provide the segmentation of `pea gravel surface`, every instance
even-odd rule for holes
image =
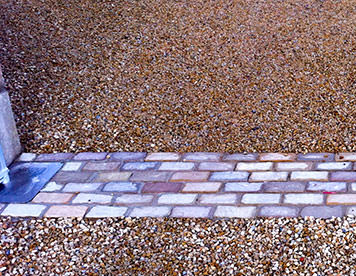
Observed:
[[[346,275],[351,276],[356,274],[356,221],[354,217],[336,218],[331,219],[295,218],[253,219],[255,220],[239,219],[209,220],[205,219],[110,218],[94,220],[61,219],[13,219],[2,217],[0,221],[0,267],[1,275],[299,275]]]
[[[124,1],[54,0],[0,0],[0,59],[11,97],[22,144],[27,152],[134,151],[174,151],[253,152],[356,152],[355,134],[356,130],[356,0],[255,0],[247,1],[215,0],[179,1],[157,0]]]

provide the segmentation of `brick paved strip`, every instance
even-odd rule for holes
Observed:
[[[136,173],[135,171],[130,179],[132,181],[150,181],[154,182],[156,181],[158,182],[167,181],[171,173],[169,172],[148,171],[147,171],[137,171]]]
[[[103,183],[69,183],[65,185],[63,189],[64,192],[90,192],[97,191],[102,184]]]
[[[124,216],[128,208],[127,207],[123,207],[103,206],[95,206],[90,210],[86,216],[87,217],[95,218],[110,217],[120,217]]]
[[[208,179],[210,173],[208,172],[202,172],[192,171],[190,172],[178,172],[173,174],[170,181],[179,182],[193,182],[197,181],[199,182],[204,181]]]
[[[127,161],[144,161],[145,157],[146,157],[147,153],[141,152],[116,152],[118,153],[114,153],[110,154],[110,158],[114,160]]]
[[[301,217],[310,216],[318,218],[325,218],[338,217],[342,217],[344,213],[341,206],[334,207],[322,206],[308,206],[304,208],[303,208],[301,212]]]
[[[61,171],[78,171],[82,165],[84,163],[80,162],[66,162],[62,168]]]
[[[334,161],[334,156],[336,155],[329,153],[308,153],[306,154],[298,154],[297,159],[297,160],[302,161]]]
[[[310,170],[312,167],[313,162],[279,162],[277,163],[276,164],[276,170],[279,171],[295,171],[306,170]]]
[[[46,162],[47,161],[67,161],[73,158],[74,156],[74,154],[72,153],[53,153],[49,154],[39,154],[41,155],[37,156],[36,161]]]
[[[53,181],[58,182],[66,183],[71,182],[86,182],[91,179],[92,175],[93,177],[93,172],[61,172],[57,173],[53,179]]]
[[[152,193],[171,192],[177,192],[181,189],[182,185],[181,183],[145,183],[142,189],[142,193]]]
[[[230,161],[253,161],[257,160],[258,154],[228,154],[230,155],[225,155],[223,158],[223,160]]]
[[[240,182],[231,182],[225,184],[225,191],[228,192],[256,192],[260,190],[261,190],[262,184],[263,183],[258,183]]]
[[[108,192],[128,192],[132,193],[134,192],[138,192],[138,191],[142,185],[142,183],[128,182],[110,182],[104,186],[103,191]]]
[[[249,174],[248,172],[233,171],[231,172],[213,172],[211,175],[209,180],[212,181],[247,181]]]
[[[179,207],[174,207],[172,211],[171,217],[186,217],[203,218],[207,218],[209,215],[211,208],[211,207],[190,206],[177,206]]]
[[[328,195],[327,200],[327,204],[330,205],[356,205],[356,194],[334,194],[332,195]]]
[[[214,214],[215,217],[227,217],[246,218],[250,218],[255,216],[256,211],[256,207],[246,207],[226,206],[217,206],[216,210]]]
[[[261,153],[259,156],[259,160],[262,161],[294,161],[296,158],[296,154],[290,153]]]
[[[73,193],[53,193],[41,192],[31,201],[34,203],[67,203],[71,200],[74,195]]]
[[[158,204],[167,204],[182,205],[193,204],[195,201],[197,197],[197,194],[181,194],[178,193],[174,194],[165,194],[161,195],[158,199]]]
[[[4,216],[25,217],[39,217],[43,211],[44,211],[47,206],[46,205],[34,204],[10,204],[2,211],[1,215]]]
[[[158,162],[128,162],[130,163],[126,163],[122,166],[121,170],[128,170],[132,171],[139,170],[152,170],[156,168],[157,168],[160,163]]]
[[[87,206],[80,206],[60,205],[54,205],[56,206],[51,206],[45,214],[44,216],[47,217],[80,217],[80,218],[84,217],[85,214],[88,208]]]
[[[103,152],[81,152],[83,153],[79,153],[72,159],[75,160],[81,161],[85,161],[96,160],[94,161],[104,160],[106,159],[107,153]]]
[[[311,180],[320,181],[327,181],[329,173],[328,172],[320,171],[294,171],[296,172],[291,172],[291,180],[294,181],[309,181],[307,180],[313,181]]]
[[[190,162],[163,162],[159,168],[159,170],[172,171],[190,170],[192,170],[194,167],[194,163]]]
[[[129,216],[134,217],[165,217],[169,215],[171,211],[171,207],[165,206],[146,206],[144,207],[137,207],[132,210],[129,214]]]
[[[337,154],[335,158],[337,162],[338,161],[356,161],[356,152],[352,153],[341,153]]]
[[[162,152],[160,153],[149,153],[145,160],[148,161],[178,161],[180,158],[181,157],[179,153],[168,153]]]
[[[198,152],[194,153],[188,153],[183,156],[183,161],[220,161],[222,154],[221,153],[203,152]]]
[[[154,197],[151,195],[132,194],[125,194],[123,195],[119,195],[116,200],[116,204],[147,204],[151,203]]]
[[[317,163],[316,165],[316,169],[319,170],[351,170],[352,168],[352,163],[350,162],[325,162],[323,163]]]
[[[280,202],[281,195],[279,194],[272,194],[256,193],[252,193],[250,194],[246,194],[242,197],[241,202],[245,204],[275,204]]]
[[[112,197],[111,195],[98,194],[90,193],[80,193],[73,199],[72,203],[76,204],[79,203],[91,203],[106,204],[111,203]]]
[[[315,205],[319,205],[323,203],[324,196],[321,194],[304,193],[304,194],[298,193],[300,194],[286,194],[284,199],[284,203],[289,204],[304,204]]]
[[[198,168],[199,170],[216,171],[230,171],[234,169],[235,165],[234,163],[230,162],[204,162],[200,163]]]
[[[122,164],[119,162],[89,162],[84,166],[82,170],[87,171],[111,171],[116,169]]]
[[[299,212],[299,208],[282,206],[263,206],[260,211],[259,214],[260,216],[267,217],[297,217]]]
[[[239,171],[267,171],[272,169],[273,163],[271,162],[239,162],[241,163],[237,163],[236,170]]]
[[[288,172],[252,172],[252,173],[249,180],[252,182],[275,181],[286,181],[288,176]]]
[[[194,192],[207,193],[216,192],[220,189],[221,185],[221,182],[191,182],[193,183],[188,183],[184,184],[183,190],[181,191],[186,192]]]
[[[301,182],[270,182],[263,184],[264,191],[269,192],[303,192],[305,189],[305,183]]]
[[[341,171],[339,172],[335,172],[331,173],[331,178],[329,178],[333,181],[356,181],[356,172],[347,172]]]
[[[237,203],[238,197],[236,194],[205,194],[200,196],[199,201],[202,204],[232,204]]]
[[[329,192],[338,191],[346,191],[346,183],[344,182],[309,182],[308,186],[307,187],[307,191],[325,191]]]

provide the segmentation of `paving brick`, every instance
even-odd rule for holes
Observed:
[[[128,162],[130,163],[126,163],[122,166],[121,170],[133,170],[131,171],[138,170],[151,170],[156,168],[161,163],[155,162]]]
[[[61,190],[63,187],[63,185],[58,184],[55,182],[50,182],[40,191],[45,192],[52,192]]]
[[[1,204],[0,202],[0,214],[1,212],[6,206],[5,204]]]
[[[276,164],[276,170],[279,171],[289,171],[306,170],[310,170],[312,167],[312,162],[279,162],[277,163]]]
[[[87,206],[83,206],[61,205],[54,205],[56,206],[51,206],[45,214],[44,216],[47,217],[78,217],[82,218],[85,214],[88,208]]]
[[[153,195],[149,195],[133,194],[122,194],[124,195],[119,195],[116,200],[116,204],[147,204],[153,201]]]
[[[131,178],[129,179],[132,181],[156,181],[158,182],[167,181],[170,175],[170,173],[168,172],[148,171],[141,171],[143,172],[137,171],[139,172],[134,172]]]
[[[249,174],[248,172],[233,171],[231,172],[213,172],[210,177],[210,181],[247,181]]]
[[[264,161],[294,161],[296,158],[296,154],[290,153],[261,153],[259,156],[259,160]]]
[[[323,162],[325,163],[320,163],[316,164],[316,169],[319,170],[351,170],[352,168],[352,163],[350,162]]]
[[[253,192],[260,191],[261,187],[262,187],[262,183],[258,183],[240,182],[231,182],[225,184],[225,189],[223,189],[227,192]]]
[[[103,184],[99,183],[69,183],[65,185],[63,191],[66,192],[92,192],[98,190],[98,188]]]
[[[227,206],[217,206],[216,210],[214,214],[215,217],[227,217],[246,218],[250,218],[254,216],[256,212],[256,207],[247,207]]]
[[[350,183],[350,187],[351,191],[356,191],[356,183]]]
[[[226,171],[233,170],[235,166],[235,164],[231,162],[204,162],[200,163],[198,168],[199,170],[216,171]]]
[[[348,208],[347,207],[346,215],[351,216],[356,216],[356,206],[352,206]]]
[[[273,163],[271,162],[239,162],[238,164],[237,162],[236,170],[241,171],[264,171],[271,170],[273,165]]]
[[[307,191],[325,191],[329,192],[338,191],[346,191],[346,183],[344,182],[309,182],[308,186],[307,187]]]
[[[223,160],[230,161],[253,161],[257,160],[258,154],[254,154],[250,153],[252,154],[229,154],[224,156],[223,159]]]
[[[174,207],[172,211],[171,217],[183,217],[202,218],[207,218],[209,215],[211,208],[211,207],[190,206],[177,206],[179,207]]]
[[[298,215],[299,209],[294,207],[278,206],[263,206],[260,211],[259,214],[260,216],[267,217],[297,217]]]
[[[18,159],[16,160],[19,162],[30,162],[35,160],[37,155],[33,153],[22,153]]]
[[[66,183],[71,182],[87,182],[93,175],[93,173],[91,172],[59,172],[54,176],[53,181],[58,182]]]
[[[108,154],[109,153],[103,152],[81,152],[83,153],[78,153],[73,159],[73,160],[80,161],[88,161],[92,160],[94,161],[105,160]]]
[[[127,207],[123,207],[103,206],[94,206],[88,213],[86,216],[87,217],[95,218],[110,217],[120,217],[124,216],[128,208]]]
[[[194,163],[188,162],[163,162],[159,168],[159,170],[168,170],[173,171],[188,170],[192,170],[194,167]]]
[[[171,192],[177,192],[181,189],[182,185],[181,183],[145,183],[142,189],[142,193],[152,193]]]
[[[330,173],[323,171],[296,171],[291,173],[291,180],[294,181],[305,181],[309,180],[322,181],[327,181],[328,179],[328,174]]]
[[[279,203],[281,195],[279,194],[272,194],[256,193],[252,193],[250,194],[245,194],[242,198],[241,202],[245,204],[274,204]]]
[[[318,218],[325,218],[338,217],[342,217],[343,215],[343,211],[341,206],[332,207],[324,206],[308,206],[304,208],[303,208],[301,212],[301,216],[303,217],[310,216]]]
[[[183,192],[198,192],[203,193],[216,192],[220,189],[221,183],[222,182],[191,182],[193,183],[188,183],[184,184]]]
[[[36,161],[42,161],[40,162],[51,161],[66,161],[71,159],[75,156],[74,155],[73,153],[53,153],[49,154],[41,154],[37,156]]]
[[[141,183],[129,182],[110,182],[104,186],[103,191],[110,192],[138,192],[138,191],[142,185]]]
[[[78,171],[82,165],[82,162],[66,162],[62,168],[61,171]]]
[[[158,204],[167,204],[182,205],[193,204],[195,201],[197,197],[197,194],[185,194],[178,193],[174,194],[165,194],[161,195],[158,199]]]
[[[302,194],[298,193],[300,194],[286,194],[284,199],[284,203],[291,204],[307,204],[311,205],[322,204],[323,202],[323,195],[321,194],[316,194],[306,193]]]
[[[268,192],[303,192],[305,189],[305,183],[299,182],[268,182],[263,185],[265,191]]]
[[[192,171],[190,172],[177,172],[173,174],[170,181],[179,182],[183,182],[181,181],[187,182],[204,181],[208,179],[210,173],[208,172],[202,172]]]
[[[181,156],[179,153],[162,152],[160,153],[149,153],[145,160],[148,161],[177,161],[179,160]]]
[[[221,153],[203,152],[197,152],[195,153],[188,153],[183,156],[183,160],[186,161],[220,161],[222,154]]]
[[[88,193],[80,193],[73,199],[72,203],[91,203],[106,204],[111,203],[112,197],[111,195],[100,194]]]
[[[39,217],[44,210],[48,206],[36,204],[9,204],[4,210],[1,215],[4,216],[26,217]]]
[[[120,162],[88,162],[83,168],[83,170],[92,171],[110,171],[115,170],[120,166]]]
[[[347,172],[341,171],[339,172],[332,172],[331,174],[331,178],[329,178],[333,181],[356,181],[356,172]]]
[[[238,198],[236,194],[204,194],[200,196],[199,202],[202,204],[233,204],[237,202]]]
[[[101,172],[103,173],[99,173],[95,180],[95,182],[105,182],[122,181],[127,181],[130,177],[133,174],[130,172]]]
[[[252,182],[271,181],[286,181],[288,176],[288,172],[252,172],[252,173],[249,180]]]
[[[164,217],[169,215],[171,211],[171,207],[165,206],[147,206],[143,207],[137,207],[133,209],[129,215],[131,217]]]
[[[328,195],[327,200],[327,204],[330,205],[356,205],[356,194],[331,194],[333,195]]]
[[[306,154],[298,154],[297,159],[297,160],[302,161],[334,161],[334,156],[336,155],[329,153],[308,153]]]
[[[337,161],[356,161],[356,152],[352,153],[342,153],[336,154],[335,159]]]
[[[34,203],[52,203],[50,204],[59,203],[67,203],[71,200],[74,195],[75,194],[69,193],[53,193],[41,192],[31,201]]]
[[[115,160],[128,161],[144,161],[145,157],[146,157],[147,153],[141,152],[116,152],[118,153],[114,153],[110,154],[111,158]]]

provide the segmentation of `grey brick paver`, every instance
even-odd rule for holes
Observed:
[[[211,207],[190,206],[177,206],[179,207],[174,207],[172,211],[171,217],[188,217],[203,218],[207,218],[209,215],[211,208]]]
[[[231,182],[225,184],[225,191],[228,192],[255,192],[261,190],[262,184],[263,183],[259,183],[241,182]]]
[[[85,217],[97,218],[106,217],[123,217],[128,209],[127,207],[123,207],[103,206],[95,206],[89,211]]]
[[[79,203],[91,203],[106,204],[111,203],[112,197],[111,195],[100,194],[88,193],[79,193],[72,201],[72,203],[76,204]]]
[[[73,182],[86,182],[90,180],[93,175],[93,172],[63,172],[61,171],[57,173],[53,179],[53,181],[58,182],[64,183]]]
[[[51,161],[66,161],[71,159],[75,156],[74,155],[73,153],[52,153],[50,154],[39,154],[41,155],[37,156],[36,161],[42,161],[40,162]]]
[[[192,170],[194,167],[194,163],[190,162],[162,162],[158,170],[176,171],[185,170]]]
[[[149,153],[145,160],[148,161],[178,161],[180,158],[180,154],[178,153],[161,152],[159,153]]]
[[[213,172],[211,175],[209,180],[212,181],[247,181],[249,174],[248,172],[234,171],[230,171],[232,172]]]
[[[318,218],[330,218],[334,216],[335,217],[339,217],[343,216],[343,211],[341,206],[332,207],[324,206],[308,206],[304,208],[303,208],[301,212],[301,216],[303,217],[308,216],[312,216]]]
[[[154,169],[158,166],[159,162],[128,162],[130,163],[126,163],[122,166],[121,170],[133,170],[131,171],[138,170],[150,170]]]
[[[49,182],[41,191],[42,192],[51,192],[58,191],[62,189],[64,185],[57,184],[56,182],[52,181],[53,182]]]
[[[22,153],[18,159],[16,160],[19,162],[30,162],[35,160],[37,155],[33,153]]]
[[[270,181],[286,181],[288,176],[288,172],[273,172],[268,171],[264,172],[252,172],[252,173],[249,180],[253,182]]]
[[[123,181],[127,181],[130,177],[132,174],[132,172],[101,172],[103,173],[99,173],[97,177],[96,177],[94,181],[97,182],[104,182]]]
[[[61,171],[78,171],[82,165],[82,162],[66,162],[62,168]]]
[[[256,193],[249,193],[251,194],[246,194],[242,196],[241,202],[245,204],[274,204],[279,203],[281,196],[280,194],[276,194]]]
[[[330,153],[308,153],[306,154],[298,154],[297,159],[301,161],[333,161],[335,155]]]
[[[260,211],[259,214],[260,216],[267,217],[297,217],[299,212],[299,208],[283,206],[263,206]]]
[[[106,159],[107,153],[103,152],[81,152],[83,153],[79,153],[72,159],[75,160],[79,161],[83,161],[96,160],[94,161],[104,160]]]
[[[335,191],[346,191],[346,183],[344,182],[309,182],[308,186],[307,187],[307,191],[326,191],[330,192]]]
[[[221,182],[193,182],[189,183],[186,183],[182,191],[185,192],[196,192],[203,193],[216,192],[220,189],[221,185]]]
[[[138,192],[139,188],[143,185],[141,183],[129,182],[110,182],[104,186],[103,191],[108,192]]]
[[[129,216],[134,217],[164,217],[169,215],[171,211],[171,207],[165,206],[147,206],[143,207],[135,207],[129,214]]]
[[[258,154],[254,154],[250,153],[251,154],[229,154],[224,156],[223,159],[223,160],[230,161],[253,161],[257,160]]]
[[[246,207],[226,206],[217,206],[217,208],[214,214],[215,217],[227,217],[246,218],[250,218],[254,216],[256,212],[256,207]]]
[[[65,185],[63,189],[64,192],[92,192],[98,190],[98,188],[103,184],[101,183],[69,183]]]
[[[46,205],[34,204],[10,204],[2,211],[1,215],[4,216],[28,217],[39,217],[43,211],[44,211],[47,206]]]
[[[197,197],[197,194],[186,194],[177,193],[173,194],[165,194],[161,195],[158,199],[158,204],[167,204],[182,205],[193,204],[195,201]]]
[[[237,162],[236,170],[239,171],[267,171],[272,169],[273,163],[271,162],[239,162],[238,164]]]
[[[303,193],[304,194],[298,193],[300,194],[286,194],[284,199],[284,203],[289,204],[304,204],[315,205],[319,204],[319,205],[323,203],[323,195],[321,194]]]
[[[331,178],[329,178],[333,181],[356,181],[356,172],[344,171],[337,171],[339,172],[335,172],[331,173]]]
[[[319,170],[351,170],[352,168],[352,163],[350,162],[323,162],[325,163],[320,163],[316,164],[316,169]]]
[[[152,181],[152,182],[156,181],[158,182],[163,181],[167,181],[171,173],[170,172],[154,171],[136,171],[135,173],[134,171],[130,179],[132,181]]]
[[[231,194],[228,193],[224,194],[204,194],[200,196],[199,201],[202,204],[232,204],[237,203],[238,197],[236,194]]]
[[[311,180],[320,181],[327,181],[328,179],[328,174],[330,174],[326,171],[295,171],[291,172],[291,180],[294,181],[309,181],[307,180],[313,181]]]
[[[115,170],[122,164],[119,162],[101,162],[98,161],[94,162],[89,162],[84,166],[82,170],[85,171],[110,171]]]
[[[196,152],[194,153],[188,153],[183,156],[183,161],[219,161],[222,156],[222,154],[221,153],[205,152]]]
[[[200,163],[198,168],[199,170],[214,171],[226,171],[233,170],[235,166],[235,164],[231,162],[204,162]]]
[[[305,189],[305,183],[301,182],[268,182],[263,185],[264,189],[264,191],[269,192],[303,192]]]
[[[151,203],[154,197],[155,196],[150,195],[134,194],[122,194],[124,195],[119,195],[116,199],[116,204],[147,204]]]
[[[88,207],[86,206],[82,206],[64,205],[53,205],[55,206],[51,206],[45,214],[44,216],[47,217],[77,217],[81,218],[84,217],[86,210],[87,212]]]
[[[116,160],[129,161],[144,161],[145,157],[146,157],[147,153],[141,152],[118,152],[110,154],[111,158],[112,159]]]

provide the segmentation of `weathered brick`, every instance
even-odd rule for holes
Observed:
[[[101,185],[101,183],[69,183],[65,185],[63,191],[66,192],[92,192],[98,190],[98,189]]]
[[[235,164],[231,162],[204,162],[200,163],[198,168],[199,170],[216,171],[226,171],[233,170],[235,166]]]
[[[41,155],[37,156],[36,161],[46,162],[47,161],[66,161],[71,159],[75,156],[74,155],[73,153],[53,153],[49,154],[39,154]]]
[[[356,194],[331,194],[333,195],[328,195],[327,200],[327,204],[330,205],[355,205],[356,203]]]
[[[181,157],[179,153],[163,152],[159,152],[161,153],[149,153],[145,160],[148,161],[178,161],[180,158]]]
[[[295,207],[279,206],[263,206],[260,211],[259,215],[265,217],[297,217],[298,215],[299,209]]]
[[[269,182],[264,184],[264,190],[267,192],[303,192],[305,189],[305,184],[301,182]]]
[[[273,163],[271,162],[239,162],[238,164],[237,162],[236,170],[241,171],[264,171],[271,170],[273,165]]]
[[[254,216],[256,212],[256,207],[251,207],[243,206],[245,207],[229,206],[217,206],[216,210],[214,214],[215,217],[229,217],[246,218],[250,218]]]
[[[19,162],[30,162],[35,160],[37,155],[33,153],[22,153],[18,159],[16,160]]]
[[[120,217],[124,216],[128,208],[127,207],[123,207],[103,206],[94,206],[88,213],[86,216],[87,217],[97,218],[108,217]]]
[[[172,211],[171,217],[183,217],[202,218],[208,218],[211,207],[190,206],[177,206],[179,207],[174,207]]]
[[[336,191],[346,191],[346,183],[344,182],[309,182],[307,189],[309,191],[325,191],[329,192]]]
[[[334,154],[328,153],[308,153],[306,154],[298,154],[298,158],[296,158],[300,161],[333,161],[334,159]]]
[[[329,178],[333,181],[356,181],[356,172],[348,172],[340,171],[338,172],[332,172],[331,174],[331,178]]]
[[[319,170],[351,170],[352,168],[352,163],[350,162],[323,162],[325,163],[320,163],[316,164],[316,169]]]
[[[310,162],[280,162],[276,163],[276,170],[279,171],[288,171],[305,170],[310,170],[312,167],[312,163]]]
[[[118,152],[110,154],[110,157],[115,160],[126,161],[144,161],[145,157],[146,157],[146,153],[142,152]]]
[[[310,216],[318,218],[325,218],[338,217],[342,217],[343,215],[343,211],[341,206],[332,207],[324,206],[308,206],[304,208],[303,208],[301,212],[301,216],[303,217]]]
[[[290,153],[261,153],[259,156],[259,160],[264,161],[294,161],[296,158],[296,154]]]
[[[231,182],[225,184],[225,191],[228,192],[255,192],[260,190],[262,186],[262,183],[258,183],[240,182]]]
[[[288,176],[288,172],[252,172],[252,173],[249,180],[253,182],[270,181],[286,181]]]
[[[132,181],[154,181],[152,182],[158,181],[156,182],[163,181],[167,181],[170,175],[170,173],[169,172],[147,171],[137,171],[136,173],[135,171],[130,179]]]
[[[279,194],[270,194],[256,193],[252,193],[250,194],[245,194],[242,198],[241,202],[245,204],[272,204],[279,203],[281,195]]]
[[[61,171],[78,171],[82,165],[82,162],[66,162],[62,168]]]
[[[95,182],[105,182],[122,181],[127,181],[130,177],[133,174],[130,172],[101,172],[103,173],[99,173],[95,180]]]
[[[199,202],[202,204],[233,204],[237,202],[238,198],[236,194],[204,194],[200,196]]]
[[[351,216],[356,216],[356,206],[352,206],[348,208],[347,207],[346,215]]]
[[[193,204],[195,201],[197,197],[197,194],[186,194],[177,193],[173,194],[165,194],[161,195],[158,199],[158,204],[169,204],[180,205]]]
[[[192,170],[194,167],[194,163],[188,162],[163,162],[159,168],[159,170],[177,171],[184,170]]]
[[[171,207],[165,206],[146,206],[142,207],[137,207],[133,209],[129,215],[131,217],[164,217],[169,215],[171,211]]]
[[[116,170],[120,165],[120,163],[118,162],[88,162],[83,168],[83,170],[92,171],[109,171]]]
[[[294,181],[305,181],[309,180],[322,181],[327,181],[328,179],[328,175],[329,173],[325,171],[296,171],[291,173],[291,180]]]
[[[342,153],[336,154],[336,158],[335,156],[336,161],[356,161],[356,152],[352,153]]]
[[[153,196],[151,195],[131,194],[125,194],[118,196],[116,200],[116,204],[147,204],[152,202],[153,198]]]
[[[104,186],[103,191],[110,192],[138,192],[139,188],[143,185],[141,183],[127,182],[110,182]]]
[[[205,193],[212,192],[216,192],[220,189],[221,183],[222,182],[191,182],[193,183],[188,183],[184,184],[183,192],[198,192]]]
[[[47,217],[77,217],[82,218],[85,214],[88,208],[87,206],[81,206],[63,205],[54,205],[56,206],[51,206],[45,214],[44,216]]]
[[[91,203],[106,204],[111,203],[112,197],[111,195],[100,194],[86,193],[80,193],[73,199],[72,203],[76,204],[77,203]]]
[[[75,194],[69,193],[53,193],[41,192],[31,201],[34,203],[67,203],[71,200],[74,195]]]
[[[178,192],[181,188],[182,184],[180,183],[145,183],[142,189],[142,192],[145,193],[152,193],[171,192]]]
[[[58,172],[53,179],[53,181],[58,182],[66,183],[71,182],[86,182],[93,176],[93,172]]]
[[[131,171],[138,170],[151,170],[156,168],[160,163],[156,162],[131,162],[124,164],[121,170],[133,170]]]
[[[214,172],[211,174],[210,181],[247,181],[249,174],[248,172],[232,171],[228,171],[230,172]]]
[[[188,153],[183,156],[183,160],[186,161],[218,161],[221,159],[222,155],[221,153],[203,152],[197,152],[193,153]]]
[[[49,182],[45,187],[45,188],[42,189],[41,192],[52,192],[61,190],[63,187],[63,185],[57,184],[58,183],[51,181],[53,182]]]
[[[253,161],[257,160],[258,154],[251,154],[253,153],[247,154],[240,154],[236,153],[238,154],[229,154],[224,156],[223,159],[223,160],[230,161]]]
[[[322,204],[323,202],[323,195],[321,194],[316,194],[306,193],[302,194],[301,193],[297,194],[286,194],[284,199],[284,203],[291,204],[306,204],[313,205]]]
[[[36,204],[9,204],[4,210],[1,215],[4,216],[24,217],[39,217],[44,210],[48,206]]]
[[[79,161],[83,161],[96,160],[94,161],[104,160],[106,159],[107,153],[105,152],[81,152],[83,153],[79,153],[72,159],[74,160]]]
[[[190,172],[177,172],[173,174],[170,181],[179,182],[187,182],[204,181],[208,179],[210,173],[208,172],[202,172],[192,171]]]

